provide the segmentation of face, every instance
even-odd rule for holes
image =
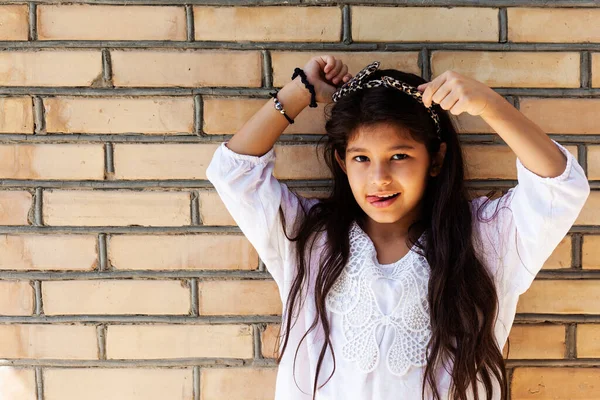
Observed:
[[[336,151],[336,159],[348,177],[350,186],[357,203],[367,215],[367,227],[373,228],[382,224],[393,224],[394,229],[400,228],[405,233],[409,225],[420,217],[420,202],[424,194],[429,177],[437,175],[445,154],[446,144],[441,144],[439,153],[432,158],[424,145],[412,139],[406,129],[387,124],[379,124],[374,126],[360,127],[348,143],[345,159],[341,160]],[[396,195],[387,199],[382,196]]]

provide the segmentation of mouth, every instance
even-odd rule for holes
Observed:
[[[400,195],[400,193],[396,193],[396,194],[384,196],[367,196],[366,199],[370,204],[378,208],[386,207],[390,205],[396,201],[396,200]]]

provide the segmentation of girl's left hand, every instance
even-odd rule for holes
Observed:
[[[433,102],[439,104],[442,109],[450,111],[454,116],[466,112],[474,116],[481,116],[491,102],[499,95],[486,85],[478,81],[464,76],[454,71],[446,71],[431,81],[418,86],[417,89],[422,92],[422,99],[425,106],[430,107]]]

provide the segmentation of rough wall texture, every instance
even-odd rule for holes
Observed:
[[[353,74],[372,60],[430,78],[450,69],[475,77],[496,89],[578,157],[594,189],[583,212],[519,303],[508,364],[512,399],[600,399],[600,368],[600,346],[600,5],[597,1],[457,0],[362,2],[296,1],[129,1],[107,0],[62,5],[54,1],[0,2],[0,365],[0,381],[14,384],[12,399],[44,400],[272,399],[276,372],[273,351],[282,306],[274,283],[252,247],[237,228],[204,175],[206,167],[218,143],[230,137],[268,98],[269,90],[287,83],[295,66],[301,66],[313,55],[326,52],[342,56]],[[516,184],[515,154],[478,118],[459,117],[460,130],[469,163],[470,185],[477,189],[508,188]],[[276,145],[279,154],[295,163],[277,163],[276,176],[317,195],[328,178],[312,150],[323,129],[323,107],[304,111]]]

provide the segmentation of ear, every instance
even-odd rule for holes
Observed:
[[[430,169],[430,175],[433,177],[438,175],[441,169],[445,156],[447,147],[445,142],[440,143],[440,148],[438,152],[433,158],[432,163]]]
[[[343,171],[347,174],[347,171],[345,165],[345,161],[341,159],[337,151],[338,150],[334,150],[334,155],[336,160]]]

